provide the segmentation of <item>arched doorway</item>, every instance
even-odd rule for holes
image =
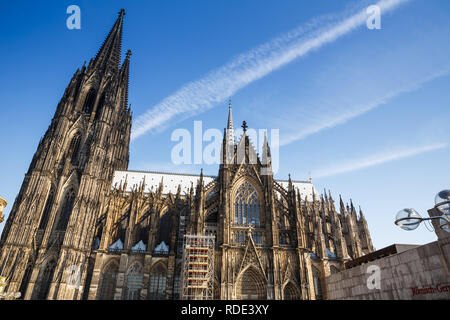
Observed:
[[[286,300],[298,300],[300,299],[300,295],[298,290],[295,285],[291,282],[289,282],[284,286],[283,293],[283,299]]]
[[[240,300],[267,300],[267,290],[266,281],[264,277],[260,271],[253,267],[249,267],[238,279],[236,289],[236,298]]]

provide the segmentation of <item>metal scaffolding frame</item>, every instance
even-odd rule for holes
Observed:
[[[182,275],[181,300],[212,300],[214,292],[214,259],[215,239],[214,235],[185,235],[184,239],[182,265]]]

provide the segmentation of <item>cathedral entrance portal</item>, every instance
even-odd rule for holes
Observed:
[[[237,282],[236,291],[236,298],[240,300],[267,300],[267,290],[266,281],[264,277],[259,270],[251,266],[246,270],[241,275]]]

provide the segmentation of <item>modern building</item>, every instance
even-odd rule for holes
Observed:
[[[131,112],[127,102],[131,50],[121,64],[121,41],[125,11],[121,10],[118,18],[95,58],[75,72],[58,105],[50,125],[37,148],[5,226],[0,242],[0,267],[8,281],[7,291],[21,292],[24,299],[178,299],[186,298],[211,299],[321,299],[327,296],[324,286],[324,278],[343,269],[346,262],[374,251],[364,214],[340,200],[338,210],[330,193],[319,194],[310,181],[277,180],[273,177],[269,143],[265,141],[262,156],[257,155],[244,126],[243,135],[237,139],[234,135],[231,105],[222,146],[222,161],[217,176],[179,174],[128,170]]]
[[[450,233],[440,229],[438,223],[434,219],[433,224],[439,240],[422,246],[414,245],[393,245],[345,263],[345,270],[327,277],[325,281],[329,299],[351,299],[404,300],[450,300]],[[430,209],[429,216],[441,215],[443,213],[437,213],[435,209]]]

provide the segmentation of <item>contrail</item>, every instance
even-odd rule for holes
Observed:
[[[449,145],[446,143],[441,143],[437,144],[404,149],[388,152],[373,155],[360,159],[322,169],[316,171],[316,172],[313,176],[316,178],[321,178],[351,172],[365,168],[372,167],[381,164],[401,159],[410,157],[424,153],[446,148]]]
[[[175,117],[180,120],[212,108],[217,103],[221,102],[249,84],[265,76],[298,58],[302,57],[326,44],[331,43],[366,23],[368,16],[365,8],[351,15],[346,14],[330,22],[325,22],[326,26],[317,27],[324,23],[323,19],[317,19],[304,27],[300,27],[284,35],[274,39],[237,57],[230,62],[219,68],[210,72],[204,77],[196,81],[187,84],[136,119],[134,123],[131,138],[133,140],[150,130],[159,130]],[[400,5],[410,0],[382,0],[375,4],[380,7],[382,15],[395,9]]]
[[[390,100],[402,94],[417,90],[425,84],[439,78],[450,74],[450,68],[445,68],[435,73],[428,75],[417,81],[400,88],[391,91],[364,105],[357,105],[353,108],[348,108],[344,110],[336,107],[325,115],[320,115],[319,118],[314,121],[310,121],[311,124],[298,129],[299,130],[283,137],[280,142],[280,146],[284,146],[296,141],[303,139],[310,135],[317,133],[323,130],[343,124],[352,119],[368,112],[387,103]]]

